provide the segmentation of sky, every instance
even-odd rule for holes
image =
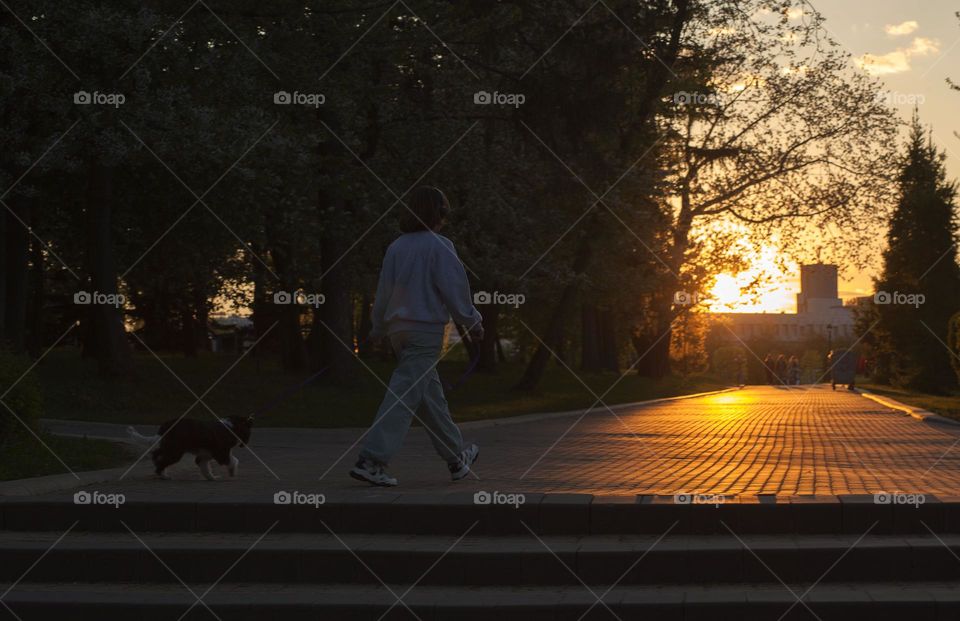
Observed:
[[[936,145],[947,154],[947,170],[951,178],[960,180],[960,139],[953,132],[960,132],[960,92],[951,90],[945,81],[949,77],[960,84],[960,21],[955,14],[960,8],[960,0],[815,0],[812,5],[826,18],[826,27],[830,35],[851,54],[862,70],[883,80],[885,98],[904,120],[909,120],[915,106],[919,111],[921,122],[932,129]],[[745,301],[738,297],[732,281],[749,281],[746,274],[740,278],[722,277],[717,292],[720,299],[727,298],[733,305],[711,305],[711,309],[750,312],[795,312],[795,294],[799,289],[799,265],[793,272],[763,291],[757,300]],[[841,277],[839,296],[844,299],[872,294],[875,269]]]

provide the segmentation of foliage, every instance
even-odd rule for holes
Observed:
[[[742,380],[746,379],[745,375],[747,367],[747,357],[749,354],[744,347],[738,346],[722,346],[713,351],[711,359],[711,364],[710,368],[713,373],[726,379],[731,382],[735,382],[743,376]]]
[[[199,395],[236,361],[230,356],[205,353],[190,359],[177,354],[161,354],[163,365],[147,353],[134,355],[136,371],[133,379],[119,386],[98,375],[93,365],[86,365],[78,370],[74,352],[60,351],[51,353],[37,371],[47,389],[47,414],[50,418],[118,423],[156,424],[189,411],[188,416],[203,420],[214,416],[170,373],[170,369]],[[268,409],[284,392],[310,376],[287,375],[275,358],[259,361],[248,358],[236,365],[203,400],[218,415],[255,412],[263,426],[324,428],[364,426],[370,424],[384,392],[380,381],[387,382],[393,369],[393,362],[372,360],[368,362],[376,377],[365,374],[357,387],[316,381],[293,392]],[[523,364],[506,362],[498,375],[476,373],[447,395],[454,421],[463,421],[584,408],[595,404],[596,395],[607,393],[603,402],[616,404],[723,388],[730,382],[713,374],[674,376],[657,381],[631,374],[621,380],[616,373],[579,374],[588,387],[573,379],[568,370],[559,365],[550,365],[538,390],[526,392],[511,391],[508,379],[522,374]],[[458,347],[437,367],[442,380],[453,382],[464,373],[466,361]]]
[[[951,356],[951,364],[960,382],[960,310],[951,317],[948,325],[947,338],[947,342]]]
[[[15,356],[5,352],[0,352],[0,386],[6,395],[1,399],[6,407],[0,406],[0,452],[17,437],[29,434],[28,428],[36,433],[39,429],[38,421],[43,416],[43,400],[39,383],[36,376],[28,372],[30,365],[28,360],[21,356]]]
[[[22,479],[64,473],[64,463],[75,472],[104,469],[121,466],[133,459],[127,446],[119,442],[97,439],[54,436],[50,434],[40,433],[41,442],[35,437],[23,434],[12,439],[0,452],[0,481]]]
[[[889,358],[892,383],[897,386],[933,393],[941,393],[955,387],[957,379],[950,366],[951,353],[946,343],[949,320],[960,308],[960,270],[955,253],[957,239],[956,202],[956,183],[947,181],[943,155],[932,142],[932,135],[923,129],[916,114],[898,178],[899,200],[889,226],[883,272],[876,282],[878,322],[876,326],[878,346]]]
[[[674,290],[700,291],[717,271],[743,268],[748,245],[732,242],[781,232],[786,245],[803,246],[793,228],[813,225],[851,240],[885,214],[890,183],[882,174],[893,125],[891,113],[876,103],[877,85],[856,73],[808,4],[797,0],[609,0],[585,11],[581,3],[529,1],[275,3],[211,0],[182,12],[164,2],[16,0],[0,26],[0,46],[10,60],[0,71],[0,100],[9,147],[0,156],[0,182],[11,189],[3,224],[21,243],[0,272],[7,311],[0,340],[36,354],[80,320],[75,337],[115,376],[130,364],[128,348],[195,355],[206,345],[209,318],[235,301],[252,316],[258,351],[278,358],[287,373],[331,365],[335,383],[365,375],[352,351],[365,337],[367,313],[383,251],[394,237],[410,188],[433,184],[445,190],[454,208],[443,234],[454,240],[476,290],[524,294],[523,306],[486,306],[485,371],[496,371],[495,336],[511,339],[522,359],[545,366],[553,353],[584,362],[615,370],[633,347],[644,375],[669,373]],[[126,295],[125,306],[96,313],[72,303],[74,292],[98,288]],[[274,294],[296,290],[324,294],[326,302],[317,307],[273,304]],[[120,107],[73,104],[78,90],[125,95]],[[477,104],[480,92],[524,96],[521,105]],[[320,105],[274,103],[279,92],[324,97]],[[695,360],[683,356],[682,366],[690,372],[707,364],[698,331]],[[677,101],[677,92],[723,93],[703,104]],[[540,375],[527,372],[526,388],[535,388]],[[574,322],[579,312],[598,321]]]

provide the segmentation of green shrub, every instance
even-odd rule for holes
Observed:
[[[828,379],[825,375],[826,368],[824,368],[825,356],[822,352],[813,349],[809,349],[804,351],[799,360],[801,371],[801,383],[812,383]]]
[[[952,354],[951,359],[951,364],[960,382],[960,312],[956,312],[950,319],[948,325],[948,338],[947,343]]]
[[[0,405],[0,448],[6,445],[12,438],[21,433],[27,433],[24,425],[36,430],[43,411],[42,395],[36,375],[27,372],[31,363],[28,359],[0,351],[0,395],[7,392],[10,386],[13,386]]]
[[[737,382],[740,378],[741,370],[746,372],[747,352],[743,347],[737,346],[722,346],[713,351],[711,362],[711,370],[713,374],[730,382]]]

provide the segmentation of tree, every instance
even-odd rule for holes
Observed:
[[[960,84],[947,77],[947,82],[951,89],[958,91],[960,91]],[[960,138],[960,130],[955,130],[954,135]],[[955,14],[959,21],[960,19],[960,10]]]
[[[947,180],[944,162],[946,156],[933,144],[932,133],[924,130],[915,111],[898,181],[899,199],[889,224],[882,274],[876,281],[877,339],[883,352],[889,355],[892,382],[896,385],[929,392],[943,393],[958,383],[950,363],[951,353],[947,345],[949,320],[960,308],[960,269],[956,257],[957,229],[956,208],[957,182]]]
[[[692,17],[691,3],[684,0],[673,2],[653,2],[639,9],[634,5],[613,4],[612,11],[621,10],[625,16],[602,14],[590,23],[592,27],[549,67],[538,71],[537,78],[542,92],[556,88],[559,92],[572,91],[574,96],[562,98],[567,104],[538,120],[534,127],[538,133],[552,137],[547,149],[573,155],[564,159],[577,170],[589,172],[586,179],[617,179],[630,173],[657,143],[651,124],[681,48],[681,36]],[[584,283],[599,265],[609,273],[611,265],[597,263],[598,248],[632,230],[628,223],[624,231],[623,220],[602,197],[594,197],[592,188],[587,198],[589,208],[585,214],[582,207],[574,213],[584,221],[578,225],[572,247],[565,256],[565,278],[545,321],[542,338],[516,387],[530,390],[538,384],[550,359],[562,346],[570,311],[575,308]],[[634,194],[626,204],[634,215],[626,217],[654,222],[659,214],[650,199],[654,189],[643,172],[650,172],[649,161],[640,165],[639,183],[646,186],[645,191]],[[558,188],[565,194],[558,202],[569,205],[569,184]],[[638,30],[644,40],[655,41],[653,45],[640,45],[636,39]],[[587,106],[606,113],[583,114]],[[597,42],[604,42],[607,46],[598,54]],[[594,59],[594,63],[582,64],[585,58]],[[571,70],[580,78],[571,81]],[[555,194],[544,187],[548,196]],[[589,330],[581,337],[590,338]],[[574,183],[577,193],[583,191]]]
[[[673,96],[662,117],[666,136],[664,165],[669,172],[666,210],[671,213],[670,234],[663,249],[662,287],[653,309],[658,319],[658,333],[668,332],[681,307],[673,306],[674,291],[701,291],[711,276],[724,268],[723,261],[736,263],[736,252],[716,252],[743,238],[758,242],[778,238],[783,253],[818,255],[821,248],[848,258],[847,263],[861,265],[868,259],[863,250],[890,203],[892,148],[896,127],[892,113],[878,102],[879,85],[854,68],[849,56],[827,34],[822,17],[805,2],[750,1],[705,3],[687,31]],[[658,375],[668,372],[666,343],[655,352],[659,358]],[[803,233],[803,228],[817,231],[815,236]]]

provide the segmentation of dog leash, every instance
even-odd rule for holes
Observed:
[[[467,368],[463,374],[453,383],[443,383],[444,390],[447,392],[453,391],[464,383],[475,372],[480,360],[480,352],[477,345],[474,349],[474,353],[471,357]],[[472,348],[467,345],[473,344],[471,338],[469,338],[469,332],[465,331],[461,337],[468,351]]]

